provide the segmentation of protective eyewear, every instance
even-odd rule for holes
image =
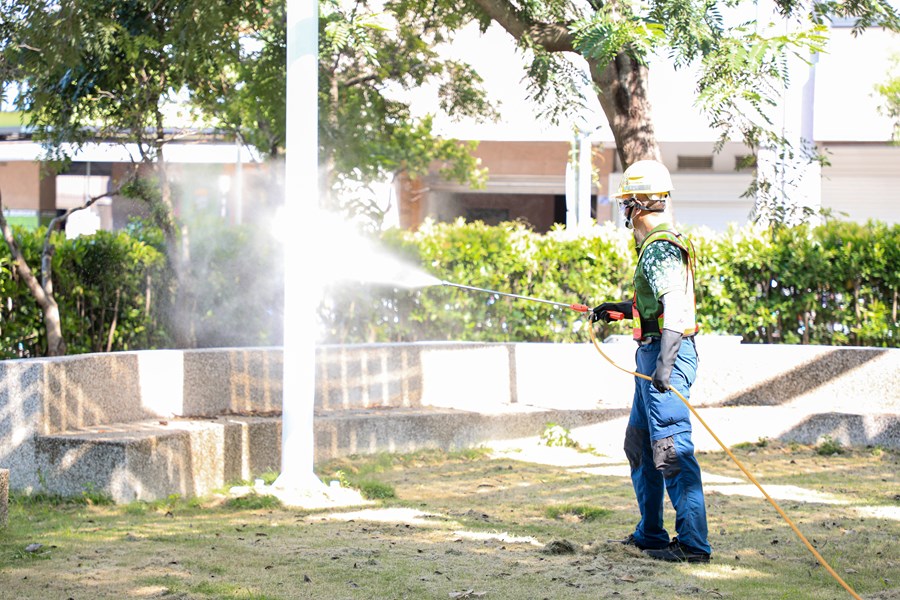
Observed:
[[[641,206],[636,197],[619,198],[619,206],[624,218],[626,227],[629,229],[633,228],[632,218],[635,208]]]
[[[641,208],[643,207],[639,202],[637,197],[632,196],[627,198],[619,198],[619,206],[624,216],[628,217],[630,212],[635,208]]]
[[[638,203],[638,198],[635,196],[625,198],[620,198],[619,201],[623,209],[627,209],[632,207]]]

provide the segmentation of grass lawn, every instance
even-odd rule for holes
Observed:
[[[9,527],[0,532],[0,598],[45,600],[148,599],[458,599],[736,598],[835,599],[852,597],[819,564],[764,498],[710,489],[706,492],[713,560],[708,566],[661,563],[606,540],[630,534],[638,517],[628,477],[531,462],[515,455],[476,450],[461,453],[422,452],[410,455],[382,455],[334,461],[317,469],[323,481],[335,479],[358,486],[376,500],[364,507],[311,511],[284,508],[271,496],[217,497],[115,506],[92,494],[76,499],[12,495]],[[834,503],[789,499],[778,502],[829,563],[863,599],[900,598],[900,519],[899,452],[876,449],[843,450],[828,455],[812,447],[761,442],[734,451],[765,487],[793,486],[834,499]],[[743,478],[724,452],[699,455],[704,474]],[[572,452],[571,448],[546,448],[547,452]],[[596,457],[582,452],[586,466]],[[669,531],[674,515],[667,504]]]

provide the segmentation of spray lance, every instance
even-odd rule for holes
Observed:
[[[447,281],[441,281],[442,285],[473,291],[502,296],[552,305],[570,309],[577,312],[586,313],[590,312],[591,308],[583,304],[574,303],[570,304],[509,293],[452,283]],[[624,316],[622,313],[613,311],[608,314],[614,320],[621,320]]]

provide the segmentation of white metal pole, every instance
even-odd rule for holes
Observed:
[[[285,175],[285,222],[289,231],[284,237],[285,265],[282,437],[282,458],[281,473],[274,486],[290,490],[313,490],[324,487],[313,472],[314,447],[313,432],[313,415],[315,388],[315,310],[318,299],[317,286],[308,284],[317,280],[310,258],[313,254],[307,246],[313,236],[319,200],[318,179],[318,105],[318,11],[317,0],[287,0],[287,37]]]
[[[235,189],[234,204],[234,223],[238,225],[242,224],[243,216],[243,162],[242,158],[243,154],[243,149],[240,140],[236,138],[235,143],[236,149],[235,178],[234,191]]]
[[[795,152],[801,153],[805,150],[812,150],[815,143],[814,136],[815,82],[817,55],[811,55],[808,62],[792,54],[788,60],[791,76],[791,85],[786,95],[786,99],[792,111],[790,127],[791,139],[796,145]],[[821,165],[817,162],[809,162],[802,157],[798,162],[798,191],[799,201],[815,212],[822,208],[821,190]],[[819,220],[814,217],[811,222],[815,223]]]
[[[592,180],[592,145],[589,138],[592,133],[591,131],[584,131],[580,133],[579,144],[578,187],[578,217],[577,215],[578,226],[583,228],[588,227],[590,223]]]
[[[570,229],[577,225],[577,203],[578,205],[576,178],[576,169],[572,160],[566,162],[565,177],[565,200],[566,204],[565,223],[566,227]]]

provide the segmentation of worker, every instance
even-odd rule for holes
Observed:
[[[638,259],[633,279],[634,295],[632,301],[606,302],[592,309],[591,320],[609,322],[616,318],[632,318],[635,341],[639,344],[636,354],[637,373],[649,376],[651,380],[635,377],[635,393],[625,436],[624,448],[641,517],[633,534],[618,542],[637,547],[649,556],[660,560],[686,562],[709,562],[711,550],[707,537],[707,518],[699,465],[694,454],[689,409],[669,386],[688,398],[697,373],[698,357],[695,345],[696,324],[694,288],[694,251],[689,241],[675,230],[671,194],[673,187],[669,171],[661,162],[643,159],[626,168],[616,195],[627,227],[633,230]],[[671,539],[664,525],[664,487],[675,510],[675,537]]]

